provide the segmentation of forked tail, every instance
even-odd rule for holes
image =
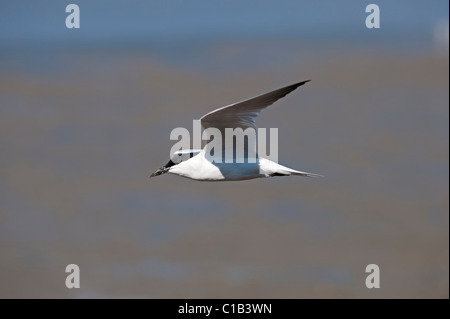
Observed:
[[[294,175],[310,177],[314,178],[325,177],[322,175],[299,171],[283,166],[277,163],[270,160],[261,157],[259,161],[261,173],[266,175],[267,176],[285,176]]]

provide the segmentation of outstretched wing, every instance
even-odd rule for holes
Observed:
[[[205,115],[201,119],[201,125],[206,129],[213,127],[218,129],[223,132],[225,128],[235,128],[239,127],[244,130],[250,127],[256,130],[255,120],[259,113],[300,86],[301,86],[310,81],[310,80],[305,81],[290,85],[262,95],[255,97],[217,109]]]

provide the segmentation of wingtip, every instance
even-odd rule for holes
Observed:
[[[307,79],[309,80],[302,81],[298,83],[296,83],[300,86],[305,84],[312,81],[310,80],[312,79]]]
[[[309,79],[307,80],[303,80],[305,81],[298,82],[289,86],[290,87],[294,89],[298,88],[298,87],[302,86],[307,83],[312,81]]]

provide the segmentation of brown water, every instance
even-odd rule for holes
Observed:
[[[2,54],[0,74],[0,248],[0,297],[82,297],[269,298],[338,297],[346,298],[421,297],[449,298],[449,147],[449,107],[448,55],[431,52],[403,52],[387,49],[371,50],[305,51],[300,48],[289,51],[288,58],[271,61],[270,55],[254,59],[239,44],[225,44],[205,49],[202,55],[191,54],[182,64],[151,55],[146,48],[51,51]],[[314,80],[265,111],[258,120],[259,127],[279,127],[279,163],[298,169],[326,175],[323,180],[295,177],[220,183],[204,183],[167,175],[148,180],[148,175],[168,160],[170,130],[179,126],[192,128],[192,120],[216,108],[304,79]],[[81,289],[68,290],[65,286],[65,266],[74,262],[81,267]],[[365,265],[377,263],[381,270],[381,289],[365,288]]]

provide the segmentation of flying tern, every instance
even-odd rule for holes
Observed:
[[[294,175],[310,177],[322,177],[322,175],[314,174],[296,170],[283,166],[267,158],[259,157],[256,151],[256,145],[252,145],[246,146],[255,150],[252,156],[249,152],[245,153],[245,159],[244,163],[214,162],[209,155],[208,145],[201,149],[190,149],[180,150],[173,153],[168,163],[161,168],[155,171],[150,177],[161,175],[166,173],[170,173],[195,180],[204,181],[237,181],[276,176],[287,176]],[[201,124],[205,130],[213,128],[218,129],[225,137],[225,128],[241,128],[244,130],[248,128],[252,128],[256,130],[255,120],[259,113],[275,102],[309,81],[307,80],[284,87],[243,101],[219,108],[207,114],[200,118]],[[254,161],[249,161],[251,155]]]

